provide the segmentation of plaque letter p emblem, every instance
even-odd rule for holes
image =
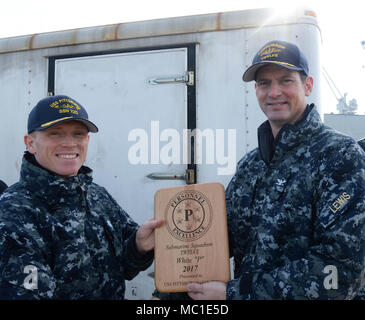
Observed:
[[[190,209],[185,209],[185,221],[189,221],[189,216],[193,215],[193,211]]]

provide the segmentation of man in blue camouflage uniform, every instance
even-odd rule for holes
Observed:
[[[313,78],[309,76],[307,61],[297,46],[283,41],[273,41],[266,44],[255,56],[252,66],[247,69],[243,76],[245,82],[256,80],[255,86],[258,103],[268,119],[258,130],[258,148],[245,155],[238,164],[236,173],[227,188],[226,195],[230,248],[235,264],[234,278],[226,284],[218,282],[196,283],[188,285],[189,296],[194,299],[351,299],[359,297],[360,290],[364,286],[365,258],[365,153],[353,139],[324,126],[314,105],[306,105],[306,97],[310,95],[313,87]]]
[[[98,132],[97,127],[89,121],[86,110],[72,98],[65,96],[53,96],[41,100],[33,109],[29,115],[28,124],[28,134],[24,137],[27,150],[23,159],[19,182],[9,187],[0,197],[0,299],[123,299],[125,291],[125,279],[129,280],[151,265],[153,260],[154,234],[153,230],[162,223],[157,220],[149,220],[140,227],[129,217],[104,188],[92,182],[92,170],[83,165],[86,157],[89,140],[89,132]]]

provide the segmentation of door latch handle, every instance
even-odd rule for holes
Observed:
[[[147,175],[147,178],[154,180],[185,180],[185,178],[186,174],[178,175],[180,174],[174,174],[156,173],[152,173]]]
[[[148,178],[152,180],[185,180],[187,184],[194,184],[195,180],[195,174],[194,170],[190,169],[189,169],[183,174],[176,174],[156,173],[151,173],[146,176]]]

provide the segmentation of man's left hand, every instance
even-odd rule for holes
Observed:
[[[158,220],[150,219],[142,224],[138,230],[136,234],[136,245],[139,252],[143,254],[153,249],[154,249],[154,229],[161,226],[162,225],[164,221],[162,220]]]
[[[187,284],[188,294],[192,299],[197,300],[226,300],[226,283],[215,281],[210,281],[212,282],[201,283],[203,284],[195,283]]]

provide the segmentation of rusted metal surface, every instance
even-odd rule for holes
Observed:
[[[275,18],[274,13],[274,9],[256,9],[250,10],[227,12],[202,15],[151,20],[138,22],[122,23],[100,26],[37,34],[8,38],[0,39],[0,53],[12,52],[73,45],[128,39],[132,39],[202,32],[219,31],[246,28],[251,28],[266,25],[279,25],[283,23],[282,19]],[[287,18],[286,23],[304,23],[317,25],[316,17],[305,15],[304,9]]]
[[[217,13],[217,17],[216,22],[217,20],[216,24],[216,28],[217,30],[221,30],[221,17],[222,13]]]
[[[33,45],[34,39],[37,35],[38,34],[34,34],[32,35],[31,35],[29,43],[29,49],[33,49]]]
[[[115,29],[114,33],[113,40],[119,40],[118,37],[118,35],[119,29],[122,24],[123,23],[120,23],[115,25]]]

